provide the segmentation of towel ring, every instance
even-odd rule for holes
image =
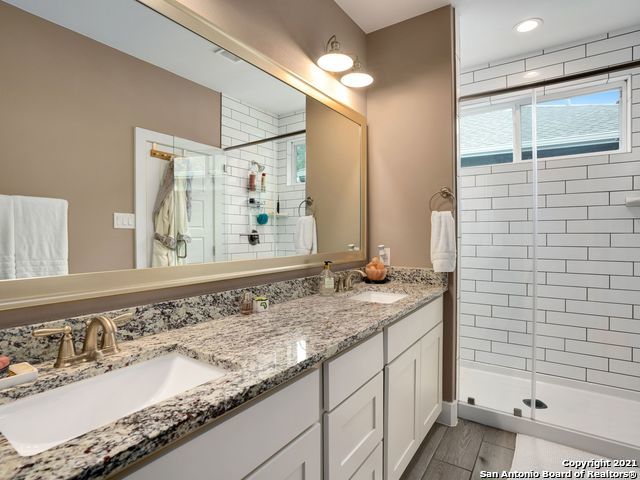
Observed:
[[[446,186],[442,186],[440,190],[433,194],[430,199],[429,204],[430,210],[433,211],[433,201],[439,196],[445,199],[451,200],[453,205],[452,208],[452,214],[456,215],[455,214],[456,204],[456,198],[454,194],[450,188]]]
[[[301,211],[302,206],[305,205],[305,215],[306,213],[306,209],[308,206],[311,210],[312,214],[312,216],[315,216],[315,211],[313,207],[314,201],[312,197],[308,196],[299,204],[298,209],[298,216],[302,216]]]

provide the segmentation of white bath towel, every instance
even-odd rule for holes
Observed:
[[[434,210],[431,217],[431,259],[433,266],[435,272],[454,272],[456,263],[456,247],[455,222],[452,213],[449,211],[438,212]]]
[[[317,253],[317,235],[315,218],[311,215],[307,216],[303,216],[298,218],[294,235],[294,240],[296,252],[297,255],[305,255]]]
[[[13,201],[11,196],[4,195],[0,195],[0,280],[5,279],[16,279],[15,262],[14,220],[13,205]]]
[[[13,196],[15,230],[16,274],[17,278],[63,275],[68,274],[68,223],[67,218],[68,204],[66,200],[46,198],[19,196]]]

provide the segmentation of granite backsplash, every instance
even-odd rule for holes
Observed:
[[[39,363],[56,359],[59,342],[56,338],[33,338],[31,332],[36,329],[57,327],[67,324],[72,327],[76,348],[81,348],[86,321],[97,315],[115,316],[134,309],[133,319],[125,324],[118,327],[118,341],[133,340],[146,335],[150,335],[228,316],[238,313],[240,300],[243,292],[248,291],[255,295],[266,295],[273,305],[315,294],[318,290],[318,276],[311,276],[302,278],[219,292],[181,299],[172,300],[134,307],[130,309],[122,309],[19,327],[0,330],[0,354],[9,356],[15,362]],[[432,269],[405,267],[389,267],[388,277],[392,280],[438,286],[446,286],[448,274],[436,273]]]

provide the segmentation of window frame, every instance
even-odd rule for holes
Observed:
[[[520,114],[522,106],[531,104],[535,90],[536,96],[536,103],[540,103],[565,98],[607,91],[620,88],[621,92],[620,99],[620,140],[618,149],[612,150],[546,157],[541,161],[552,161],[558,159],[567,159],[626,153],[631,152],[631,91],[629,87],[631,79],[629,75],[625,75],[601,80],[584,81],[579,84],[571,83],[547,86],[503,96],[487,97],[486,101],[460,106],[460,117],[470,114],[477,114],[489,111],[504,110],[508,106],[512,108],[513,130],[513,164],[532,161],[532,159],[522,160],[521,116]],[[472,167],[462,167],[462,155],[459,155],[459,168],[474,168]],[[506,163],[498,165],[509,165]],[[493,164],[482,165],[489,166]]]

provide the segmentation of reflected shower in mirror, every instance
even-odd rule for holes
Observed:
[[[361,239],[361,127],[344,116],[134,0],[57,1],[0,0],[0,56],[2,60],[0,138],[3,149],[0,183],[0,279],[7,279],[292,256],[359,250]]]

